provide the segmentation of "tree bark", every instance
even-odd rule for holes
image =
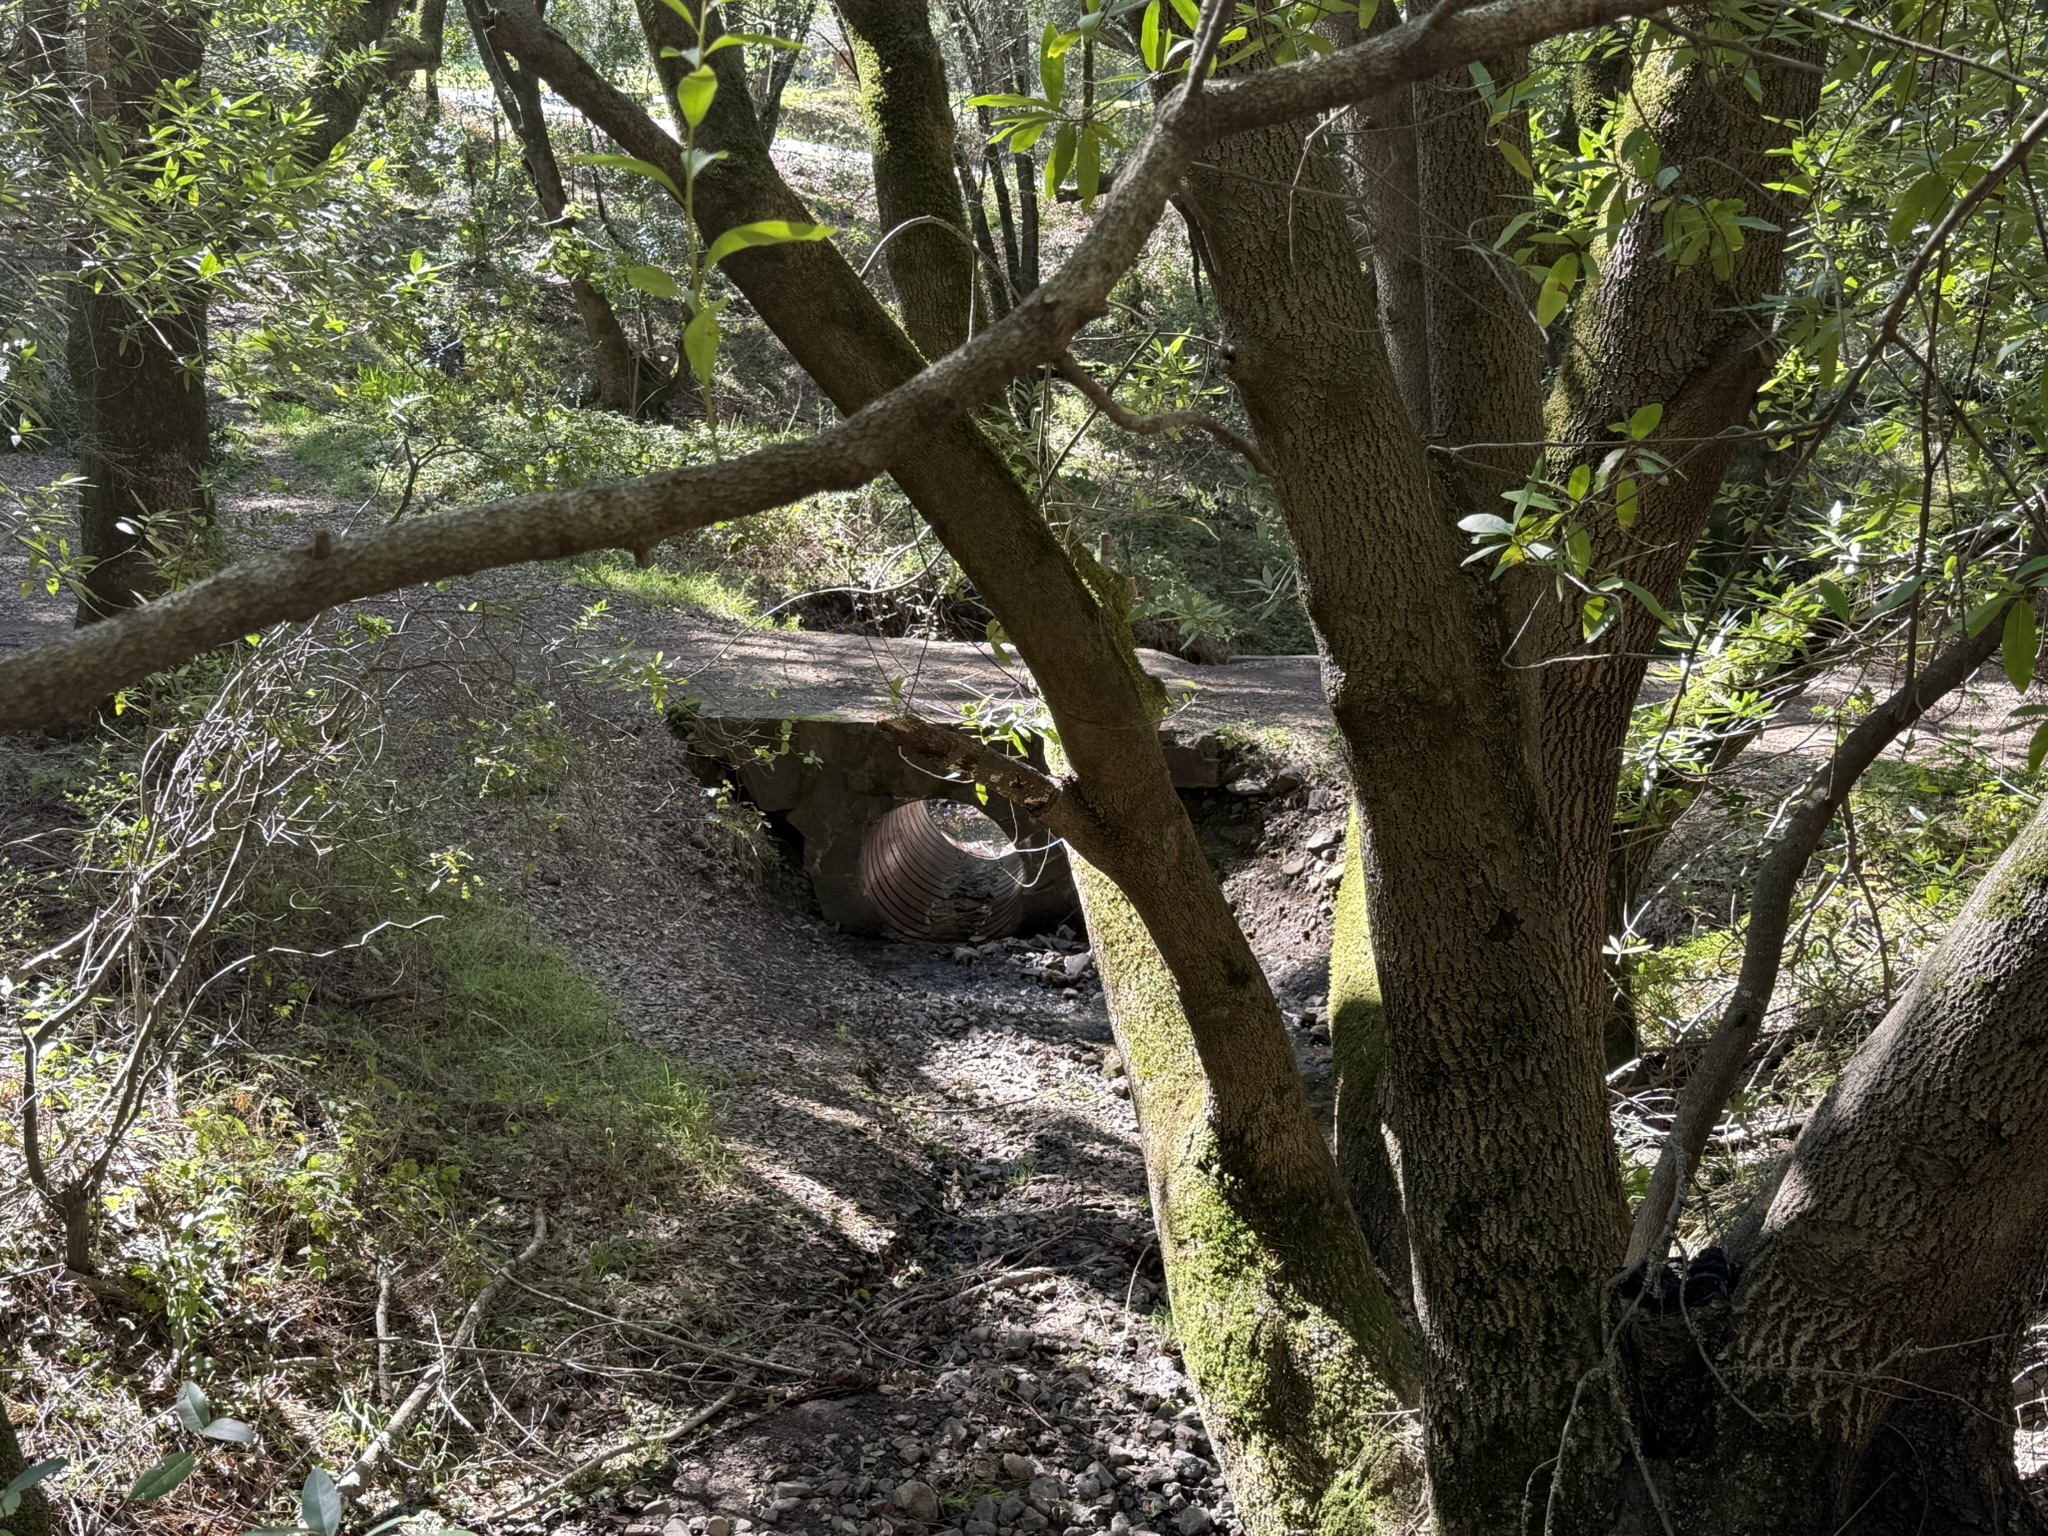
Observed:
[[[86,483],[80,493],[81,548],[91,565],[82,582],[76,619],[81,625],[140,603],[166,586],[159,558],[184,546],[210,509],[202,475],[209,455],[203,368],[207,334],[204,297],[194,286],[167,279],[152,293],[129,292],[85,268],[73,276],[65,357],[80,411],[79,466]],[[197,77],[204,57],[204,21],[199,9],[180,0],[111,0],[88,11],[86,31],[86,111],[126,153],[139,149],[153,121],[156,95],[175,80]]]
[[[54,1536],[56,1526],[47,1495],[38,1487],[26,1492],[17,1511],[6,1519],[6,1529],[14,1536]],[[30,1465],[20,1443],[4,1398],[0,1398],[0,1487],[6,1487]]]
[[[1576,1383],[1599,1351],[1598,1295],[1620,1257],[1626,1225],[1596,1046],[1569,983],[1573,950],[1598,942],[1562,924],[1553,837],[1530,763],[1529,701],[1503,660],[1509,639],[1492,585],[1471,570],[1377,336],[1376,295],[1354,252],[1334,165],[1291,124],[1226,140],[1191,177],[1235,361],[1232,370],[1276,479],[1311,614],[1327,652],[1326,683],[1371,835],[1371,933],[1391,1045],[1392,1103],[1425,1358],[1432,1508],[1443,1532],[1513,1530],[1531,1471],[1553,1457]]]
[[[1728,1243],[1740,1272],[1721,1369],[1742,1406],[1721,1393],[1714,1411],[1721,1433],[1689,1529],[1727,1533],[2042,1532],[2048,1520],[2017,1488],[2010,1389],[2018,1342],[2048,1278],[2048,984],[2048,808],[2043,809],[1982,882],[1942,942],[1808,1122],[1773,1185]]]
[[[943,58],[930,25],[927,0],[840,0],[840,10],[858,61],[863,112],[869,127],[885,258],[907,331],[927,360],[942,356],[966,339],[977,287],[964,201],[954,165],[957,133],[951,111]],[[917,219],[935,219],[944,224],[902,228]]]
[[[1332,1242],[1321,1274],[1305,1274],[1218,1176],[1224,1161],[1206,1114],[1207,1081],[1168,967],[1131,904],[1105,875],[1077,857],[1074,870],[1144,1142],[1149,1186],[1177,1333],[1241,1518],[1253,1531],[1316,1531],[1325,1536],[1377,1536],[1412,1528],[1421,1494],[1419,1443],[1395,1394],[1383,1383],[1381,1361],[1407,1351],[1406,1338],[1345,1243]]]

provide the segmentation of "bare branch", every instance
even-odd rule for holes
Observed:
[[[1963,634],[1854,728],[1800,793],[1776,829],[1772,849],[1759,871],[1752,898],[1744,958],[1736,987],[1705,1050],[1682,1090],[1674,1122],[1634,1222],[1625,1263],[1631,1266],[1668,1249],[1683,1196],[1721,1114],[1734,1093],[1762,1025],[1781,969],[1792,904],[1800,881],[1827,828],[1868,766],[1938,700],[1964,684],[1999,648],[2003,625],[1994,619],[1975,635]]]
[[[994,750],[963,732],[908,714],[877,721],[878,730],[904,753],[934,771],[964,775],[1023,810],[1057,836],[1072,844],[1086,857],[1099,836],[1099,824],[1067,783],[1055,780],[1020,759]]]
[[[1174,434],[1187,429],[1204,431],[1246,459],[1260,473],[1271,477],[1272,469],[1254,443],[1215,418],[1199,411],[1179,410],[1139,417],[1118,405],[1108,389],[1095,380],[1069,352],[1063,351],[1053,362],[1060,375],[1082,392],[1109,420],[1125,430],[1142,435]]]

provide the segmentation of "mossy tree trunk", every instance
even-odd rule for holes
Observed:
[[[931,28],[927,0],[841,0],[840,7],[858,63],[862,109],[869,128],[885,259],[907,331],[927,360],[942,356],[967,339],[971,307],[980,304],[965,204],[955,164],[956,136],[942,54]]]
[[[1309,1284],[1229,1187],[1209,1111],[1208,1082],[1170,971],[1130,902],[1107,877],[1077,857],[1074,870],[1142,1136],[1150,1191],[1177,1336],[1241,1516],[1252,1531],[1364,1536],[1408,1529],[1421,1497],[1420,1436],[1411,1411],[1385,1382],[1381,1362],[1410,1353],[1405,1327],[1387,1314],[1383,1291],[1362,1283],[1347,1297],[1341,1284],[1347,1267],[1363,1268],[1356,1244],[1331,1241],[1330,1272],[1339,1286]],[[1340,1240],[1341,1224],[1314,1210]]]

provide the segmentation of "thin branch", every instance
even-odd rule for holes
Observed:
[[[1112,422],[1123,429],[1141,435],[1177,434],[1184,429],[1202,430],[1246,459],[1256,470],[1270,478],[1273,473],[1268,462],[1254,443],[1213,417],[1199,411],[1177,410],[1146,416],[1135,415],[1117,404],[1109,390],[1096,381],[1069,351],[1063,351],[1053,360],[1056,371],[1085,395]]]
[[[657,1436],[633,1436],[611,1443],[532,1494],[489,1518],[492,1524],[509,1519],[556,1493],[579,1477],[631,1451],[670,1444],[703,1425],[733,1402],[742,1388],[735,1385],[680,1425]]]
[[[533,1259],[545,1242],[548,1229],[544,1211],[536,1206],[532,1239],[473,1299],[446,1351],[430,1366],[378,1435],[365,1447],[353,1464],[336,1479],[336,1486],[345,1502],[360,1497],[367,1481],[430,1400],[435,1397],[449,1369],[449,1359],[465,1350],[473,1339],[486,1309],[508,1280],[512,1269]]]
[[[1853,729],[1795,799],[1759,871],[1751,901],[1748,933],[1738,983],[1706,1048],[1682,1090],[1671,1129],[1635,1219],[1625,1263],[1630,1268],[1646,1259],[1660,1259],[1670,1246],[1682,1200],[1722,1112],[1741,1082],[1743,1068],[1760,1031],[1782,967],[1791,909],[1799,883],[1824,834],[1863,772],[1937,701],[1963,684],[1998,650],[2003,625],[1995,619],[1975,635],[1961,635]]]

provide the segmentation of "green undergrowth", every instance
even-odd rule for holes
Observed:
[[[475,742],[450,726],[448,782],[382,780],[341,769],[299,781],[304,792],[346,807],[320,837],[266,853],[219,942],[222,953],[264,952],[201,999],[151,1080],[141,1115],[118,1145],[99,1203],[96,1293],[62,1279],[57,1225],[27,1184],[19,1034],[11,1029],[0,1062],[0,1357],[21,1368],[6,1396],[35,1415],[35,1453],[69,1458],[60,1491],[117,1528],[149,1532],[271,1525],[309,1466],[343,1467],[376,1432],[478,1292],[547,1218],[548,1240],[519,1276],[608,1313],[690,1320],[717,1315],[691,1276],[700,1228],[731,1167],[718,1139],[715,1085],[635,1035],[612,997],[503,893],[464,848],[435,848],[475,789],[461,766]],[[525,1409],[609,1391],[621,1419],[663,1412],[661,1400],[630,1405],[598,1377],[549,1378],[563,1338],[591,1320],[513,1291],[492,1305],[479,1362],[499,1400]],[[39,1059],[46,1127],[91,1145],[130,1036],[117,998],[47,1041]],[[132,746],[113,739],[0,764],[0,785],[59,822],[121,806]],[[434,1411],[395,1450],[411,1477],[457,1511],[490,1505],[492,1437]],[[0,973],[35,951],[84,909],[66,902],[64,877],[0,860]],[[254,1427],[253,1448],[184,1444],[167,1409],[181,1379],[201,1383],[217,1409]],[[485,782],[521,791],[494,816],[540,818],[579,765],[570,759]],[[146,1510],[118,1499],[145,1467],[187,1449],[201,1456],[192,1480]],[[379,1396],[374,1323],[382,1290],[389,1317],[391,1386]],[[492,1409],[474,1382],[461,1389],[467,1416]],[[628,1340],[607,1333],[588,1358],[600,1363]]]
[[[660,562],[643,567],[621,553],[609,552],[577,560],[568,578],[569,585],[632,597],[653,607],[707,614],[751,627],[774,627],[773,622],[761,619],[759,602],[716,572],[679,568]]]

